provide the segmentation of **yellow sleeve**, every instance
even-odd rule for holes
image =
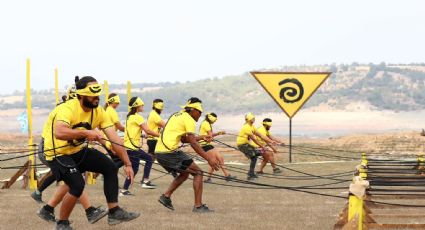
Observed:
[[[56,119],[54,120],[59,121],[66,123],[68,126],[68,127],[70,126],[72,121],[72,117],[74,116],[74,112],[73,112],[71,107],[65,104],[63,105],[65,106],[58,107],[56,118]]]
[[[153,122],[158,125],[159,125],[159,124],[162,120],[160,116],[155,112],[156,113],[152,113],[154,114],[153,118]]]
[[[114,122],[113,124],[110,118],[106,113],[103,108],[101,108],[97,110],[98,112],[98,119],[100,119],[99,126],[100,129],[105,129],[114,126]]]
[[[187,117],[186,115],[183,120],[184,124],[185,132],[187,133],[191,133],[195,134],[196,126],[196,121],[191,117],[187,113]]]
[[[143,117],[139,115],[140,116],[136,116],[134,121],[137,125],[138,126],[142,125],[144,122],[144,118]]]

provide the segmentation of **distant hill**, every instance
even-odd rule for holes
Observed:
[[[354,63],[349,65],[294,66],[259,70],[284,71],[329,71],[334,72],[331,76],[308,101],[304,108],[312,107],[343,110],[358,109],[388,110],[401,111],[425,109],[425,64],[369,64],[367,65]],[[195,96],[203,100],[205,107],[209,111],[232,114],[246,111],[261,112],[274,112],[279,110],[273,101],[248,72],[239,75],[181,83],[133,83],[133,96],[140,96],[149,108],[153,99],[158,98],[165,99],[167,111],[178,111],[179,105],[183,105],[188,97]],[[52,108],[54,104],[53,90],[33,91],[33,107]],[[17,108],[25,108],[23,92],[8,96],[0,96],[0,109]],[[110,85],[110,92],[119,92],[122,101],[126,104],[126,85]],[[120,111],[125,111],[127,106],[120,106]]]

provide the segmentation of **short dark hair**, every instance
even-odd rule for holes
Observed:
[[[97,80],[93,77],[89,76],[85,76],[80,79],[79,78],[77,75],[75,79],[76,81],[76,83],[75,83],[77,91],[79,89],[83,89],[87,86],[89,82],[97,82]]]
[[[266,118],[262,121],[265,122],[272,122],[272,119],[268,118]]]

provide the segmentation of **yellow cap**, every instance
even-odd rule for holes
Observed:
[[[193,108],[201,112],[203,112],[202,104],[199,102],[192,103],[188,102],[185,106],[182,106],[182,108]]]
[[[163,110],[164,108],[164,103],[162,102],[155,102],[157,103],[153,103],[153,107],[156,109]]]
[[[251,113],[249,113],[245,115],[245,119],[246,121],[250,121],[254,119],[255,119],[255,118],[254,114],[250,112]]]
[[[100,96],[102,91],[102,89],[101,85],[96,83],[97,84],[92,84],[88,85],[83,89],[77,89],[76,92],[78,95],[85,96],[92,96],[92,97],[96,96]]]
[[[218,117],[214,117],[211,113],[208,113],[207,116],[209,121],[212,123],[216,122],[217,118]]]
[[[142,106],[144,105],[144,103],[141,98],[137,97],[137,98],[134,103],[130,106],[132,108]]]
[[[110,104],[111,103],[120,103],[120,97],[117,95],[114,96],[110,98],[109,98],[107,102]]]

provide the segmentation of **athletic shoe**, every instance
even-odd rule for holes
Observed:
[[[262,171],[257,171],[256,173],[257,175],[261,175],[265,173]]]
[[[135,195],[130,192],[131,191],[125,190],[121,190],[119,194],[119,196],[133,196]]]
[[[38,192],[37,194],[37,191],[33,191],[35,192],[31,193],[31,197],[37,202],[39,203],[43,203],[42,198],[42,193]]]
[[[207,178],[209,179],[204,180],[204,183],[212,183],[212,179],[211,178]]]
[[[118,210],[116,210],[113,214],[109,213],[108,216],[108,224],[111,225],[115,225],[123,222],[127,222],[137,218],[140,216],[140,213],[132,212],[128,212],[123,209],[119,207],[118,206]]]
[[[235,176],[229,175],[225,177],[225,180],[228,182],[237,178],[237,176]]]
[[[194,207],[192,211],[192,212],[197,213],[210,213],[215,211],[210,209],[205,205],[207,204],[203,204],[199,207]]]
[[[100,206],[96,208],[91,212],[87,214],[86,215],[87,218],[89,223],[92,224],[96,223],[98,221],[104,217],[108,214],[108,211],[104,208],[101,206]]]
[[[58,230],[72,230],[74,229],[70,226],[70,222],[67,220],[65,221],[61,221],[60,223],[56,223],[55,229]]]
[[[53,212],[50,212],[43,207],[37,211],[37,215],[42,219],[49,222],[56,222],[55,216]]]
[[[279,169],[281,168],[277,168],[273,169],[273,174],[279,174],[283,172]]]
[[[174,208],[172,204],[172,202],[170,198],[165,196],[166,195],[162,194],[159,199],[158,201],[164,206],[169,209],[172,210],[174,210]]]
[[[152,183],[151,182],[151,181],[146,182],[142,181],[141,183],[141,187],[145,189],[155,189],[156,187],[156,185]]]
[[[259,178],[257,176],[253,175],[248,175],[247,180],[249,181],[253,181],[257,178]]]

